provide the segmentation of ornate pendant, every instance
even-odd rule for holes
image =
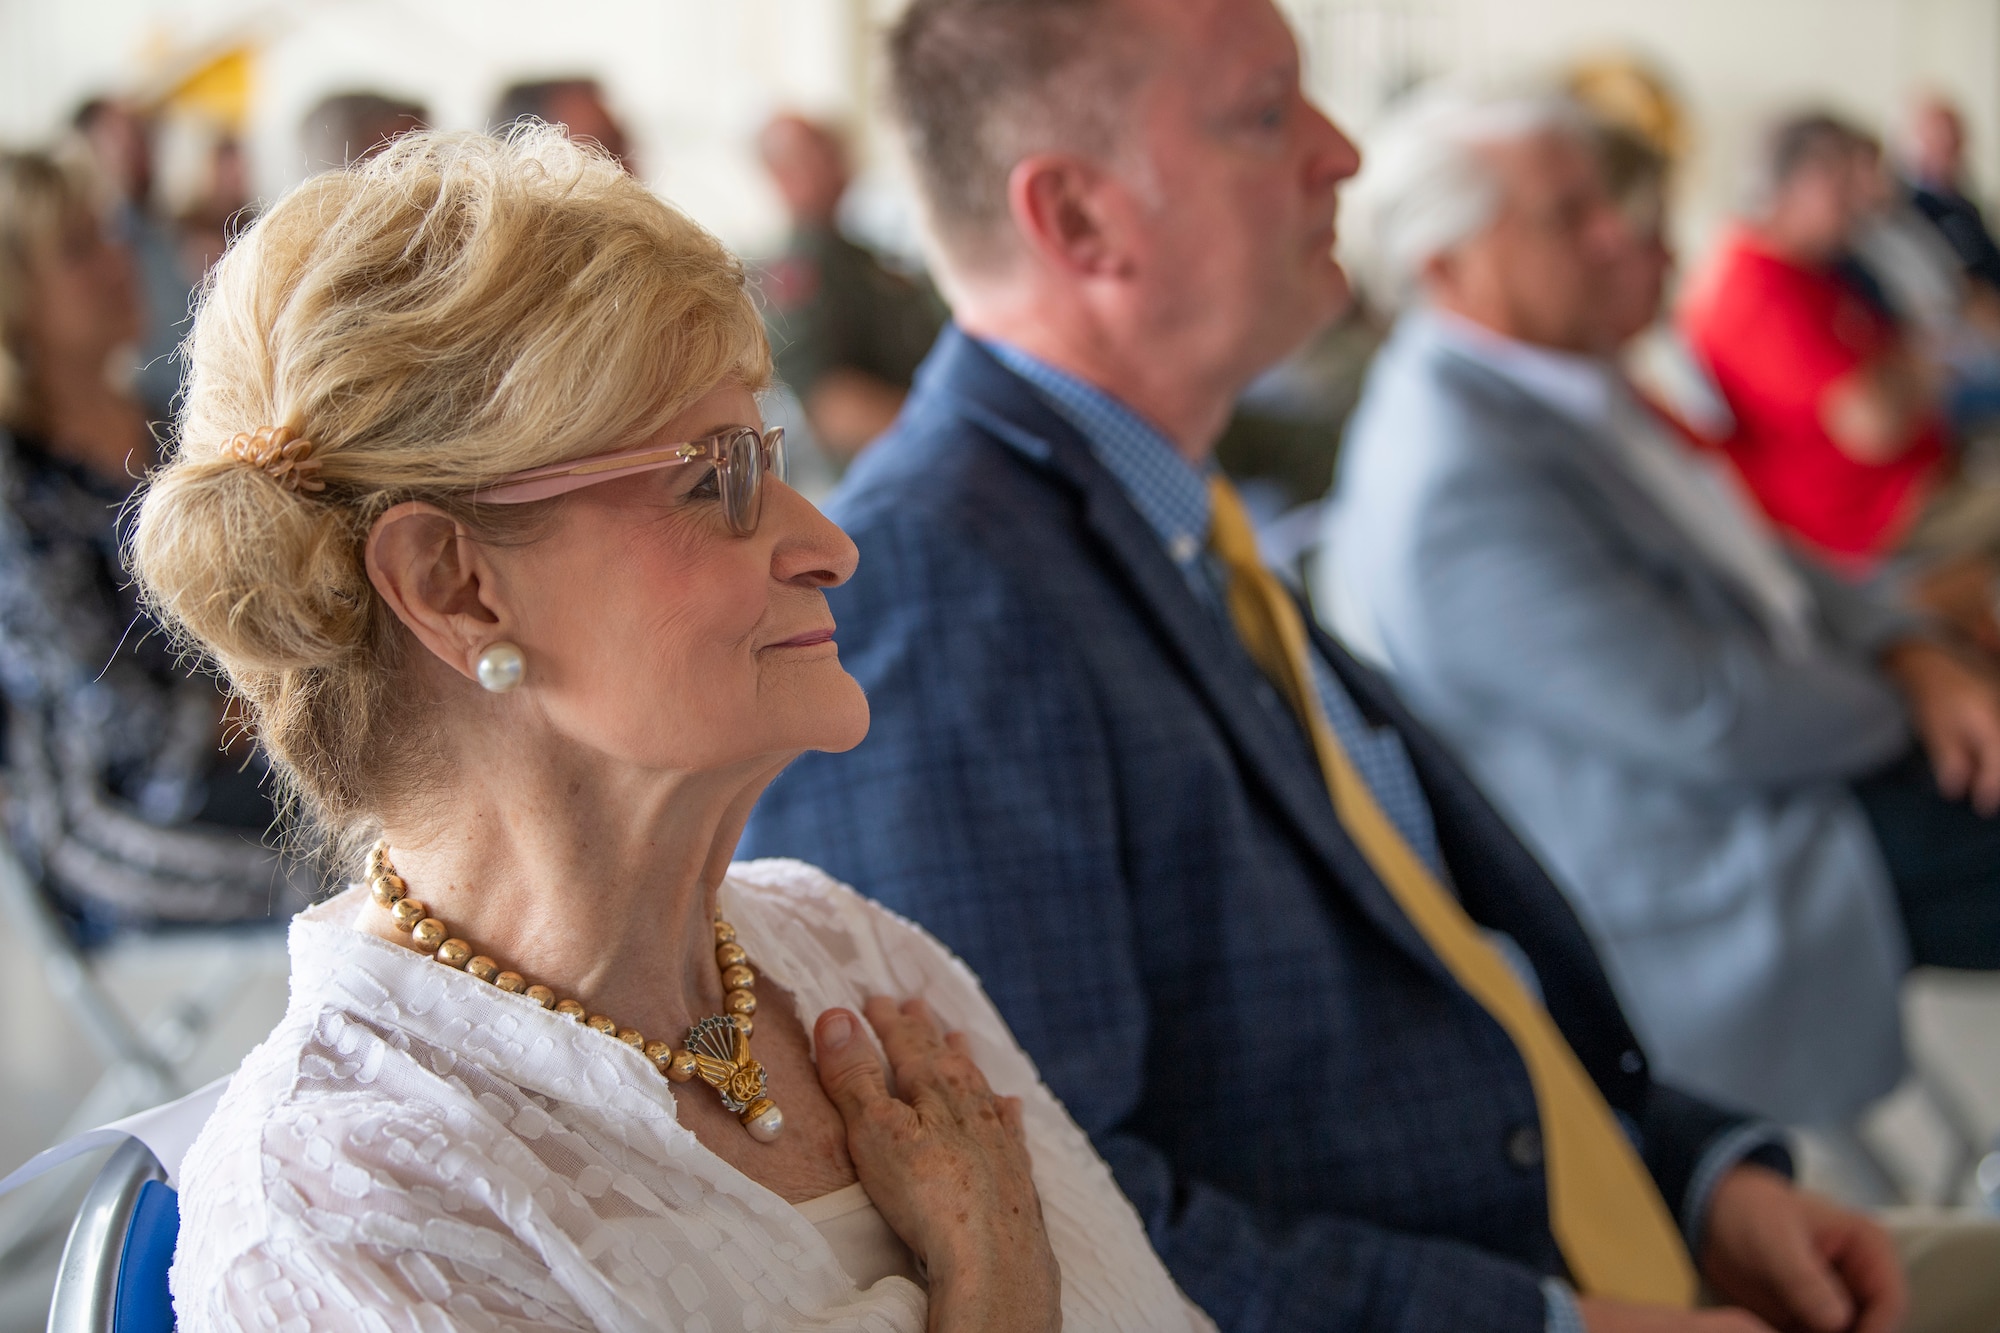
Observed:
[[[687,1035],[686,1048],[694,1055],[697,1075],[717,1091],[724,1108],[737,1115],[753,1138],[766,1143],[775,1140],[783,1129],[783,1113],[766,1094],[767,1078],[763,1066],[750,1055],[748,1036],[731,1015],[715,1015],[698,1021]]]

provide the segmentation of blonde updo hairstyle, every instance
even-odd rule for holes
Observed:
[[[476,134],[409,133],[369,162],[308,180],[270,208],[233,244],[211,277],[186,347],[190,375],[172,457],[146,483],[129,554],[145,598],[161,619],[226,673],[292,799],[325,833],[346,841],[410,802],[436,774],[435,714],[408,670],[415,642],[369,583],[363,548],[375,519],[408,499],[432,502],[492,541],[526,541],[548,502],[504,510],[471,504],[468,492],[514,471],[636,444],[725,382],[760,390],[770,378],[769,351],[739,263],[710,235],[597,153],[533,124],[500,139]],[[286,427],[310,441],[323,491],[295,489],[234,453],[231,440],[264,427]]]

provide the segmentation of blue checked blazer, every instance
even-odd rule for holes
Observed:
[[[948,328],[895,428],[863,456],[829,506],[862,551],[857,577],[830,593],[845,663],[870,694],[871,734],[849,755],[805,755],[768,790],[745,832],[745,853],[806,858],[928,927],[973,967],[1047,1080],[1111,1165],[1178,1282],[1227,1329],[1538,1331],[1545,1325],[1541,1279],[1564,1272],[1549,1226],[1532,1088],[1511,1042],[1428,949],[1336,821],[1308,741],[1246,687],[1257,669],[1216,620],[1076,431],[979,344]],[[1609,1100],[1634,1131],[1670,1206],[1683,1207],[1706,1149],[1743,1130],[1743,1120],[1654,1082],[1589,945],[1560,893],[1455,764],[1377,677],[1324,638],[1319,645],[1370,722],[1401,734],[1429,802],[1450,876],[1474,919],[1515,939],[1535,969],[1552,1014]]]

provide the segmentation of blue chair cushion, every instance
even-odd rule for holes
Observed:
[[[113,1333],[170,1333],[176,1327],[167,1278],[177,1243],[179,1217],[177,1192],[159,1180],[147,1181],[140,1188],[120,1258],[113,1316]]]

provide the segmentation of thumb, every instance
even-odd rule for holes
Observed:
[[[1971,781],[1973,764],[1971,754],[1956,733],[1937,732],[1932,735],[1928,746],[1935,780],[1941,794],[1949,801],[1955,801],[1965,796]]]
[[[824,1092],[851,1126],[870,1105],[889,1098],[882,1066],[869,1042],[861,1038],[861,1025],[856,1016],[846,1009],[832,1008],[821,1014],[815,1025],[814,1040],[816,1069]]]
[[[1800,1235],[1783,1246],[1784,1254],[1775,1256],[1770,1279],[1781,1301],[1800,1322],[1820,1333],[1836,1333],[1848,1327],[1854,1316],[1853,1302],[1832,1267],[1807,1237]]]

